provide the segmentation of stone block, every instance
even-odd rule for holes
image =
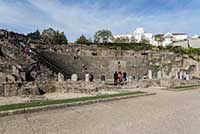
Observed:
[[[76,74],[72,74],[71,79],[73,81],[77,81],[78,79],[78,75]]]
[[[62,73],[58,73],[58,81],[60,82],[64,81],[64,75]]]

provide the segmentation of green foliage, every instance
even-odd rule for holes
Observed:
[[[129,43],[129,38],[127,37],[119,37],[113,40],[115,41],[113,42],[118,43]]]
[[[185,85],[173,87],[176,89],[188,88],[195,87],[200,87],[200,85],[199,84],[195,85]]]
[[[133,36],[132,35],[130,42],[132,43],[136,43],[137,41],[135,37]]]
[[[35,40],[40,40],[41,36],[40,32],[38,31],[40,30],[36,30],[36,31],[32,33],[28,33],[27,36],[29,38]]]
[[[151,42],[143,35],[142,34],[141,43],[148,44]]]
[[[100,30],[96,32],[94,36],[94,42],[98,44],[102,44],[101,43],[103,44],[108,43],[113,40],[113,36],[111,31],[107,30]]]
[[[159,42],[165,41],[164,40],[164,38],[162,34],[159,34],[155,36],[155,40]]]
[[[58,30],[55,35],[53,37],[53,43],[61,45],[64,44],[68,44],[68,41],[64,33],[65,32],[61,32],[61,34]]]
[[[44,29],[41,36],[43,41],[47,42],[51,44],[57,44],[61,45],[64,44],[68,44],[68,41],[64,33],[65,32],[59,32],[58,30],[56,31],[52,28],[47,28],[49,29]]]
[[[162,50],[170,50],[168,51],[180,54],[197,55],[200,55],[200,48],[184,48],[180,46],[169,46],[163,47],[159,46],[159,49]]]
[[[162,67],[159,65],[152,65],[151,67],[153,71],[157,71]]]
[[[77,39],[76,43],[81,44],[88,44],[89,42],[89,40],[83,35],[81,35],[80,38]]]
[[[102,47],[111,48],[115,49],[120,48],[123,50],[133,50],[137,51],[146,50],[150,50],[154,47],[152,45],[143,43],[107,43],[107,44],[100,46]]]

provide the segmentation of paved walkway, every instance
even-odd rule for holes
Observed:
[[[200,90],[180,91],[182,92],[165,91],[157,89],[153,89],[152,91],[156,91],[158,95],[122,100],[104,103],[100,103],[78,107],[58,109],[28,114],[16,115],[17,116],[0,117],[0,134],[200,134]]]

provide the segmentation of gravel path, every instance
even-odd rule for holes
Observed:
[[[0,134],[200,134],[200,90],[194,90],[178,92],[168,91],[154,89],[151,91],[156,91],[158,95],[122,100],[104,103],[100,103],[71,108],[65,108],[39,112],[35,113],[18,115],[14,116],[14,115],[9,116],[0,118]]]
[[[89,94],[79,93],[48,93],[42,96],[36,96],[24,97],[24,98],[19,96],[5,97],[0,97],[0,105],[6,105],[10,104],[23,103],[30,102],[30,100],[36,98],[36,99],[40,97],[44,99],[45,100],[52,100],[63,99],[78,98],[80,97],[93,96]]]

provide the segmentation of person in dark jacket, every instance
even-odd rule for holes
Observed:
[[[127,84],[127,73],[125,72],[123,72],[122,81],[123,79],[123,84]]]
[[[118,73],[119,72],[115,71],[114,76],[114,85],[117,85],[118,81]]]
[[[94,75],[90,73],[89,76],[89,81],[92,82],[93,82],[94,76]]]

